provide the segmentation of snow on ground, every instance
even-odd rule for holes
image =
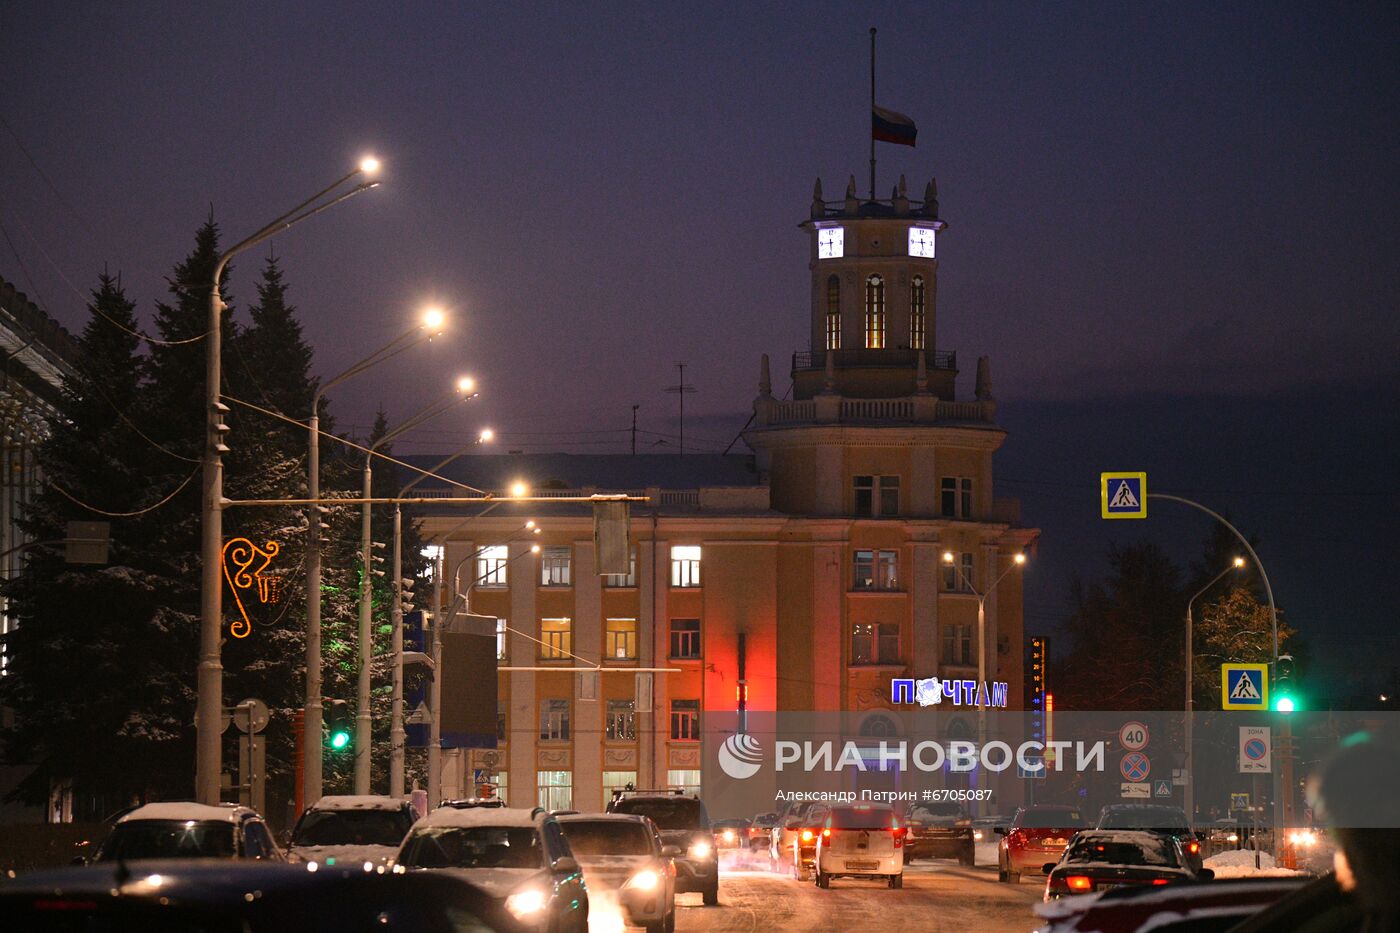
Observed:
[[[975,844],[975,864],[997,866],[998,864],[998,843],[995,841],[990,842],[984,841]]]
[[[1253,850],[1241,849],[1221,853],[1204,860],[1204,867],[1211,869],[1217,879],[1225,879],[1245,877],[1278,877],[1302,875],[1304,872],[1278,867],[1272,855],[1267,852],[1257,852],[1259,868],[1255,867],[1256,854]]]

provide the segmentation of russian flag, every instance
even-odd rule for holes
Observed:
[[[872,135],[874,140],[914,147],[917,131],[914,121],[906,115],[874,105],[872,116]]]

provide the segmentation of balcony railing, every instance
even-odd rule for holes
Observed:
[[[911,368],[917,366],[918,356],[922,351],[926,356],[926,366],[931,370],[957,370],[956,351],[923,351],[905,348],[895,349],[844,349],[829,351],[834,355],[833,364],[838,368]],[[792,358],[792,372],[821,370],[825,367],[827,351],[823,350],[796,351]]]

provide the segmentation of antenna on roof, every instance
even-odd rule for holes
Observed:
[[[679,455],[684,456],[684,401],[685,395],[697,392],[694,386],[686,384],[684,374],[686,362],[676,362],[679,372],[679,380],[676,385],[665,387],[665,392],[678,394],[679,398],[680,416],[679,441]]]

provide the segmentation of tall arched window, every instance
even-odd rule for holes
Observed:
[[[865,338],[865,348],[870,349],[885,348],[886,323],[885,318],[885,288],[883,278],[877,274],[873,274],[866,279],[864,324]]]
[[[838,275],[831,275],[827,281],[826,328],[825,349],[834,350],[840,349],[841,334],[840,281]]]
[[[910,348],[917,350],[925,348],[926,319],[925,312],[925,285],[922,276],[915,275],[912,280],[911,287],[910,330]]]

